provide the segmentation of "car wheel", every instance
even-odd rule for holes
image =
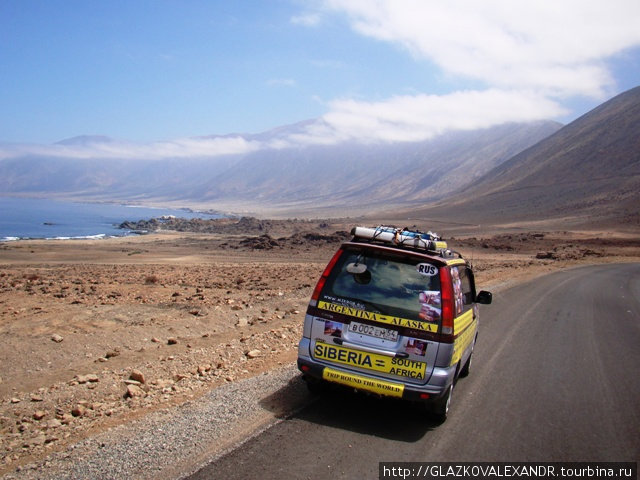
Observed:
[[[433,405],[432,411],[435,416],[442,421],[446,420],[449,410],[452,396],[453,388],[454,388],[453,383],[448,387],[446,394]]]
[[[465,364],[461,370],[459,376],[462,377],[466,377],[469,375],[472,362],[473,355],[473,351],[472,351],[469,356],[466,363]]]

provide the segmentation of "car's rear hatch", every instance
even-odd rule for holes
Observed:
[[[438,351],[438,336],[440,328],[441,299],[439,269],[444,263],[426,255],[407,253],[388,248],[354,243],[343,245],[314,295],[308,313],[312,316],[310,354],[315,360],[332,367],[375,376],[383,379],[418,385],[426,384],[432,374]]]

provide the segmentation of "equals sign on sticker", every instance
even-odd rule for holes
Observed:
[[[383,367],[385,366],[385,362],[382,360],[375,360],[375,362],[373,363],[377,364],[375,365],[379,367]]]

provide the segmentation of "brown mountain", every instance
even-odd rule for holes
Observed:
[[[640,86],[611,99],[533,146],[518,154],[489,172],[455,196],[450,196],[434,205],[412,211],[409,215],[435,219],[448,219],[475,224],[497,224],[539,221],[551,221],[559,225],[640,225]]]

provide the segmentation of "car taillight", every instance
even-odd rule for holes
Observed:
[[[452,280],[450,271],[448,267],[441,267],[440,270],[441,296],[441,304],[442,308],[441,312],[442,324],[442,334],[454,336],[454,324],[455,310]]]
[[[317,306],[317,301],[329,275],[340,257],[343,251],[342,249],[339,249],[334,255],[330,261],[327,265],[322,275],[318,281],[312,295],[310,303],[314,306]]]

